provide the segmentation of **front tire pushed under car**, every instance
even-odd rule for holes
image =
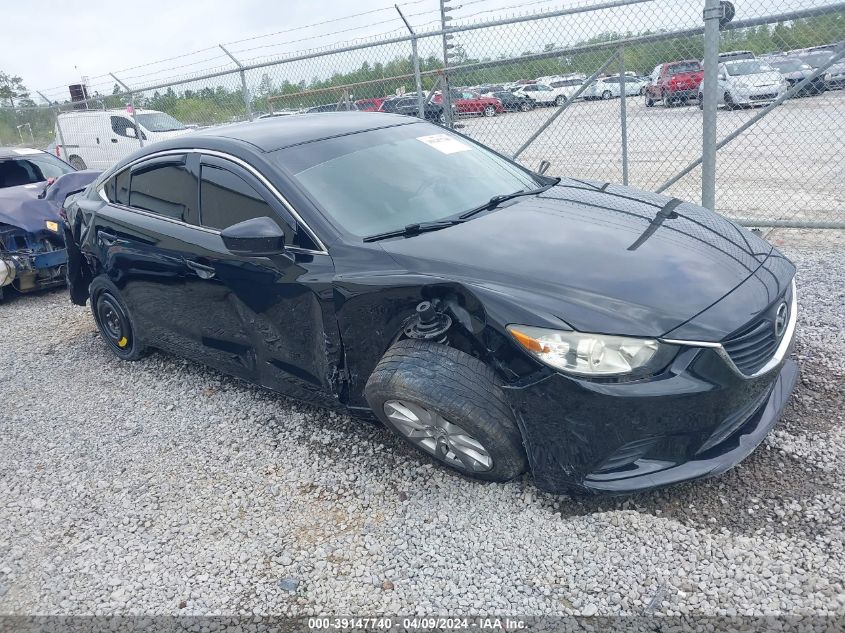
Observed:
[[[92,312],[101,336],[111,351],[122,360],[133,361],[138,359],[143,355],[145,348],[137,336],[133,321],[117,287],[108,277],[101,275],[92,280],[89,289]]]
[[[527,462],[520,432],[492,370],[481,361],[459,350],[440,344],[419,340],[402,340],[394,344],[384,355],[371,375],[365,388],[365,396],[373,411],[384,424],[416,449],[432,457],[441,464],[471,477],[491,481],[507,481],[526,471]]]

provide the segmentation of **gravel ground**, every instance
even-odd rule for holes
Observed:
[[[745,463],[719,478],[625,499],[570,498],[537,492],[529,477],[504,485],[473,482],[434,467],[377,426],[299,404],[159,352],[135,364],[116,361],[99,339],[87,309],[70,306],[64,291],[14,298],[0,305],[0,369],[5,396],[0,425],[0,613],[273,614],[363,613],[676,614],[845,614],[845,512],[845,438],[843,422],[845,259],[842,249],[784,247],[799,265],[800,326],[796,355],[802,365],[801,383],[779,426]]]

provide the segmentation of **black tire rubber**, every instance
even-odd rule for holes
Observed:
[[[68,162],[72,166],[77,170],[83,170],[87,169],[87,165],[81,157],[75,155],[71,156]]]
[[[459,350],[443,345],[421,340],[401,340],[394,344],[385,354],[375,368],[365,387],[365,396],[376,416],[390,429],[414,448],[442,465],[473,478],[500,482],[512,479],[527,470],[527,461],[520,432],[492,370],[481,361]],[[472,472],[454,467],[407,440],[393,425],[384,413],[384,402],[394,399],[410,401],[436,411],[447,419],[461,426],[484,446],[494,462],[490,471]]]
[[[726,110],[736,110],[737,107],[732,98],[729,92],[724,92],[724,102]]]
[[[601,95],[602,100],[610,100],[613,96],[611,91],[607,90],[605,90]]]
[[[645,98],[645,106],[648,107],[654,107],[655,103],[653,99],[650,96],[646,95]]]
[[[132,361],[140,359],[147,349],[138,337],[134,322],[115,284],[106,275],[99,275],[92,280],[89,289],[92,312],[102,338],[111,351],[121,360]],[[117,332],[105,322],[108,310],[113,314],[117,323]]]
[[[562,106],[567,100],[566,96],[562,95],[558,95],[555,100],[554,104],[558,107]]]
[[[530,110],[531,110],[531,106],[528,102],[524,102],[520,104],[519,109],[522,112],[526,112]]]
[[[700,94],[698,96],[698,105],[700,110],[703,110],[703,96],[704,95]]]

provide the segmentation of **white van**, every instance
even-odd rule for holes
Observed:
[[[107,110],[84,110],[68,112],[59,114],[56,132],[57,154],[78,169],[106,169],[140,147],[131,112],[126,109]],[[169,114],[154,110],[136,109],[135,113],[144,146],[192,131]]]

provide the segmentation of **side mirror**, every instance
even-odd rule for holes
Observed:
[[[551,163],[550,162],[546,160],[542,160],[539,165],[537,169],[537,173],[543,175],[551,167]]]
[[[261,217],[248,220],[232,225],[221,232],[221,237],[226,248],[235,255],[256,256],[266,256],[277,255],[285,251],[285,236],[283,231],[276,222],[267,217]]]
[[[125,130],[125,136],[129,137],[130,138],[137,138],[136,133],[136,131],[134,127],[127,127]]]

